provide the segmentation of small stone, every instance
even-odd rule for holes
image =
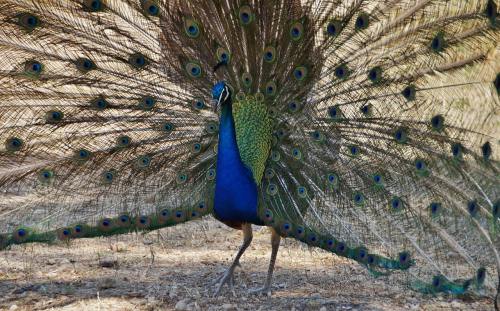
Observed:
[[[66,258],[62,258],[60,261],[60,264],[71,264],[71,261],[70,260]]]
[[[451,303],[451,307],[454,309],[463,309],[463,307],[464,307],[462,303],[456,300],[453,300]]]
[[[113,244],[111,247],[112,251],[117,252],[125,252],[129,249],[128,248],[126,244],[122,242],[120,242]]]
[[[100,281],[98,285],[99,289],[107,289],[112,288],[116,286],[116,281],[114,279],[110,278],[105,278],[101,281]]]
[[[223,310],[237,310],[237,306],[233,304],[223,304],[222,307]]]
[[[318,310],[321,311],[327,311],[327,308],[324,306],[323,306]]]
[[[116,259],[108,258],[104,258],[98,262],[101,267],[109,268],[113,268],[118,267],[118,261]]]
[[[175,306],[175,310],[182,311],[187,311],[188,309],[188,305],[189,299],[184,299],[179,301],[178,301]]]
[[[15,304],[11,305],[9,309],[11,311],[19,309],[17,308],[19,307]]]

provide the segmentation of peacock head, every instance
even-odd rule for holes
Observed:
[[[224,104],[229,102],[231,98],[231,90],[229,86],[224,81],[220,81],[215,84],[212,89],[212,98],[214,101],[214,111],[217,112],[220,106]]]

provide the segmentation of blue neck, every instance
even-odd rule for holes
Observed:
[[[251,170],[242,163],[237,144],[236,134],[234,121],[232,113],[232,106],[231,99],[227,99],[229,100],[222,104],[219,125],[219,134],[218,153],[216,175],[215,201],[214,208],[216,216],[222,221],[235,222],[247,222],[257,224],[261,224],[257,212],[257,186],[253,178]]]

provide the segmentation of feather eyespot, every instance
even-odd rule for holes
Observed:
[[[36,16],[32,14],[26,13],[24,13],[19,15],[18,20],[18,24],[26,30],[31,31],[40,25],[40,19]]]
[[[48,169],[43,169],[43,170],[39,172],[39,180],[43,183],[47,183],[51,181],[54,177],[55,175],[53,171]]]
[[[390,202],[390,207],[391,207],[393,211],[401,211],[403,207],[403,203],[399,197],[393,197]]]
[[[141,169],[145,169],[149,167],[151,164],[151,157],[150,157],[146,155],[139,157],[136,161],[137,167]]]
[[[6,140],[5,145],[6,149],[11,152],[15,152],[20,150],[23,148],[24,144],[24,142],[19,138],[15,137],[11,137]]]
[[[197,38],[200,36],[201,32],[200,26],[199,25],[195,20],[191,19],[187,19],[184,23],[184,29],[187,36],[191,38]]]
[[[337,20],[333,20],[329,22],[326,27],[326,32],[329,36],[334,37],[338,35],[340,33],[342,26],[341,22]]]
[[[430,45],[431,49],[435,52],[440,52],[444,50],[445,42],[443,33],[439,33],[432,39]]]
[[[273,46],[269,46],[264,49],[263,58],[265,62],[269,63],[273,63],[276,59],[276,50]]]
[[[375,186],[383,186],[384,184],[384,179],[382,175],[380,174],[374,174],[372,177],[373,183],[374,181]]]
[[[231,55],[227,49],[221,47],[219,48],[218,48],[216,52],[217,59],[220,63],[221,62],[228,64],[230,62],[231,56]]]
[[[174,129],[174,125],[170,122],[165,122],[160,126],[162,127],[160,127],[163,132],[169,133],[173,131]]]
[[[304,66],[299,66],[294,69],[293,74],[294,78],[298,81],[304,81],[307,77],[308,71],[306,67]]]
[[[475,217],[477,214],[479,210],[479,206],[476,200],[472,200],[467,203],[467,209],[470,215],[470,216]]]
[[[188,179],[188,175],[185,173],[179,173],[176,178],[176,182],[179,184],[184,184]]]
[[[206,174],[206,176],[207,180],[211,181],[215,179],[216,175],[216,173],[215,169],[209,169]]]
[[[333,173],[329,173],[327,176],[327,180],[330,185],[337,186],[339,182],[339,178],[337,174]]]
[[[98,110],[103,110],[107,108],[108,106],[108,102],[102,97],[100,97],[95,99],[91,102],[91,106]]]
[[[349,152],[352,157],[356,157],[360,155],[361,151],[359,147],[354,145],[352,145],[348,147]]]
[[[150,0],[143,0],[142,3],[142,7],[145,14],[153,16],[158,16],[160,12],[160,9],[156,1]]]
[[[64,113],[60,111],[56,110],[51,110],[46,113],[46,122],[49,123],[53,124],[58,123],[62,121],[64,117]]]
[[[491,209],[492,211],[492,215],[494,218],[495,219],[500,218],[500,200],[497,200],[493,205]]]
[[[275,184],[271,183],[268,186],[266,191],[269,195],[273,196],[277,194],[278,190],[278,188]]]
[[[363,194],[359,192],[358,192],[353,195],[353,200],[355,204],[359,206],[364,204],[365,199]]]
[[[424,160],[420,159],[416,159],[414,163],[417,174],[421,176],[427,176],[429,173],[427,166],[427,164]]]
[[[299,186],[297,189],[297,195],[301,198],[306,198],[307,196],[307,189],[303,186]]]
[[[368,73],[368,78],[371,82],[375,84],[380,82],[382,77],[382,69],[379,67],[374,67],[376,68],[372,68]]]
[[[91,157],[91,152],[85,149],[80,149],[76,151],[75,152],[75,156],[74,156],[77,161],[82,163],[88,161]]]
[[[341,108],[337,105],[328,108],[328,114],[331,119],[335,121],[340,120],[342,117],[342,113]]]
[[[254,15],[250,6],[246,5],[244,5],[239,8],[238,15],[240,21],[242,25],[249,25],[254,19]]]
[[[443,130],[444,126],[444,117],[440,115],[437,115],[431,118],[431,125],[433,130],[438,131],[439,131]]]
[[[136,218],[135,223],[138,228],[144,229],[150,227],[151,223],[151,218],[147,216],[143,215]]]
[[[336,77],[339,79],[345,79],[348,75],[349,72],[347,66],[344,64],[343,64],[334,69],[334,73],[335,77]]]
[[[323,133],[317,130],[316,130],[311,133],[311,135],[312,137],[315,142],[320,142],[324,141],[325,137],[324,137]]]
[[[366,104],[368,105],[364,105],[360,107],[360,110],[363,115],[367,116],[371,116],[372,112],[373,108],[372,110],[372,105],[370,104]]]
[[[293,113],[293,112],[297,112],[298,111],[300,106],[298,102],[294,100],[288,103],[288,110]]]
[[[439,215],[440,213],[442,208],[441,203],[437,202],[434,202],[430,203],[429,207],[428,207],[431,214],[431,217],[435,217]]]
[[[86,73],[96,68],[96,67],[95,63],[91,60],[86,58],[79,58],[76,62],[77,69],[84,73]]]
[[[408,100],[410,101],[415,99],[416,91],[415,86],[411,85],[410,85],[406,87],[405,88],[402,92],[403,97]]]
[[[492,154],[492,148],[490,142],[486,142],[481,146],[481,150],[482,154],[484,160],[488,161],[490,158]]]
[[[83,8],[88,11],[93,12],[95,12],[99,11],[103,9],[103,5],[102,0],[84,0],[83,3]]]
[[[144,55],[140,53],[135,53],[131,55],[130,56],[128,61],[131,66],[137,69],[141,69],[145,67],[148,63],[148,61]]]
[[[33,77],[39,77],[42,72],[44,67],[43,66],[40,62],[36,61],[32,60],[34,61],[29,61],[25,63],[25,73],[30,76]]]
[[[191,151],[194,153],[200,153],[202,148],[201,144],[199,143],[194,143],[191,148]]]
[[[290,36],[293,41],[297,41],[301,40],[303,36],[304,28],[303,24],[299,22],[294,22],[296,23],[293,23],[290,29]]]
[[[128,136],[124,135],[117,137],[117,147],[120,148],[125,148],[130,146],[132,141],[132,139]]]
[[[394,133],[394,138],[398,144],[403,144],[407,143],[408,139],[407,135],[406,130],[402,128],[398,128]]]
[[[252,80],[253,80],[251,75],[248,73],[243,73],[241,79],[243,83],[244,86],[248,88],[249,87],[252,85]]]
[[[190,62],[186,64],[185,69],[189,76],[193,78],[197,78],[201,77],[202,73],[202,69],[200,65],[196,63],[192,62]]]
[[[217,133],[219,129],[218,128],[218,124],[215,122],[209,122],[208,124],[207,122],[206,129],[209,134],[213,134]]]
[[[357,18],[355,22],[355,28],[358,30],[362,30],[366,29],[369,25],[369,16],[365,13],[361,13]]]
[[[105,171],[102,176],[104,183],[109,184],[111,184],[115,178],[115,173],[112,171]]]
[[[109,218],[105,218],[101,220],[98,225],[100,229],[104,231],[108,231],[112,229],[113,225],[113,221]]]
[[[265,94],[269,97],[274,97],[276,95],[277,91],[277,86],[275,82],[273,81],[271,81],[267,83],[265,87]]]

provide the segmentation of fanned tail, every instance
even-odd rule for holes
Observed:
[[[261,187],[261,217],[283,235],[296,238],[310,245],[320,247],[363,264],[375,275],[384,275],[391,271],[404,271],[400,276],[411,288],[428,293],[445,292],[460,294],[472,289],[491,295],[498,285],[499,255],[499,164],[496,158],[498,151],[498,76],[500,60],[497,5],[492,1],[422,1],[415,3],[396,1],[320,2],[309,1],[305,5],[309,20],[314,21],[316,49],[324,56],[324,64],[314,64],[321,69],[305,83],[295,82],[297,88],[310,90],[302,97],[284,92],[273,101],[276,127],[274,144]],[[286,58],[276,60],[285,64],[275,70],[291,81],[294,77]]]
[[[139,230],[150,230],[197,218],[211,212],[215,172],[215,147],[217,135],[217,117],[209,108],[205,93],[197,92],[188,74],[172,76],[162,61],[166,56],[160,35],[167,5],[154,1],[3,1],[0,5],[0,120],[0,188],[2,199],[0,203],[0,246],[36,241],[49,242],[59,239],[100,236]]]

